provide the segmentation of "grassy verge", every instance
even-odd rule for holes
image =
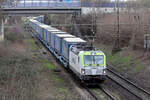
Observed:
[[[42,59],[39,61],[44,64],[44,66],[50,69],[56,69],[56,67],[51,63],[50,62],[50,61]]]
[[[134,71],[132,72],[137,73],[144,70],[145,66],[140,62],[136,60],[134,60],[133,55],[124,56],[122,55],[121,54],[122,51],[118,53],[113,55],[111,54],[112,50],[112,46],[109,46],[101,44],[95,44],[96,47],[101,50],[106,54],[107,59],[107,63],[113,65],[115,66],[113,67],[117,67],[115,68],[121,71]]]
[[[0,91],[1,89],[0,96],[0,100],[3,100],[3,98],[7,100],[78,100],[76,96],[77,96],[76,92],[74,93],[71,92],[70,87],[72,88],[72,86],[69,86],[69,82],[65,80],[64,79],[64,75],[60,72],[56,72],[52,69],[57,69],[58,67],[53,65],[52,61],[48,60],[47,59],[48,55],[44,55],[39,51],[42,51],[40,47],[37,44],[34,39],[31,38],[28,33],[21,32],[25,34],[19,34],[21,33],[17,31],[21,27],[17,27],[14,31],[14,29],[6,34],[6,39],[5,44],[1,45],[0,46]],[[74,91],[73,88],[72,91]],[[54,58],[49,58],[52,59]]]
[[[35,40],[33,39],[28,39],[29,44],[30,43],[33,50],[38,50],[39,48],[35,42]]]
[[[69,85],[68,84],[70,83],[68,83],[64,80],[63,75],[61,72],[57,72],[53,71],[58,69],[58,67],[54,65],[53,64],[52,62],[45,59],[42,59],[38,62],[41,63],[42,67],[42,70],[40,75],[45,76],[46,80],[47,78],[49,82],[46,84],[49,84],[49,87],[47,91],[49,91],[51,93],[50,96],[51,97],[54,99],[55,98],[57,100],[65,100],[68,98],[72,98],[69,96],[72,95],[72,94],[69,89]],[[52,97],[56,95],[57,95],[56,97]],[[77,97],[73,97],[73,98],[72,100],[75,98]],[[69,100],[71,99],[68,99]]]
[[[48,91],[54,91],[49,93],[51,93],[51,97],[55,96],[56,95],[58,96],[53,98],[60,100],[66,100],[64,99],[68,98],[69,94],[68,96],[69,92],[68,83],[66,83],[62,77],[61,78],[60,72],[55,72],[53,71],[58,69],[58,67],[54,65],[51,61],[46,59],[40,52],[33,52],[32,55],[33,53],[35,57],[34,58],[36,59],[36,63],[40,77],[43,77],[45,79],[47,79],[48,83],[42,84],[43,85],[49,86],[47,90]],[[38,49],[40,49],[38,45],[36,44],[34,39],[30,38],[27,38],[25,41],[30,44],[31,49],[33,50],[37,50],[41,51]],[[39,99],[41,98],[37,96],[38,100]],[[42,79],[41,79],[41,81],[45,81]]]
[[[3,39],[1,35],[0,36],[0,42],[4,40]]]
[[[13,43],[8,45],[7,46],[9,47],[6,47],[6,45],[0,47],[0,49],[5,48],[9,48],[10,49],[5,49],[5,51],[0,51],[1,54],[5,53],[8,55],[0,56],[0,90],[1,88],[0,98],[2,97],[8,100],[34,100],[35,92],[35,85],[38,71],[33,67],[34,65],[34,59],[33,59],[25,53],[29,53],[27,52],[18,52],[16,48],[14,47],[15,49],[10,48]]]

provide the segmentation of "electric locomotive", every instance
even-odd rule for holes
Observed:
[[[80,45],[75,45],[70,48],[69,61],[69,66],[70,66],[69,68],[78,76],[80,80],[82,80],[86,82],[100,82],[105,80],[106,72],[106,57],[104,53],[102,51],[98,50],[97,50],[93,47],[89,46],[86,44],[80,44],[82,45],[78,44]]]

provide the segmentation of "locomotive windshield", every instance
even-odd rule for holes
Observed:
[[[104,64],[104,56],[102,55],[85,55],[84,58],[84,64],[87,65],[92,65],[95,64],[93,65],[97,64],[95,65]]]
[[[93,60],[93,56],[89,55],[85,55],[87,56],[84,56],[84,61],[85,65],[94,64]]]
[[[104,56],[99,55],[95,55],[97,56],[94,56],[94,60],[95,64],[104,64]]]

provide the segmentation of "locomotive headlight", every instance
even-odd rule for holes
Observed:
[[[103,73],[106,74],[106,71],[104,69]]]
[[[106,69],[103,69],[103,74],[106,74]]]
[[[81,69],[81,73],[84,74],[85,74],[85,69]]]

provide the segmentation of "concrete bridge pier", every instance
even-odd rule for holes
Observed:
[[[5,19],[2,18],[0,22],[1,22],[1,23],[0,27],[1,25],[0,30],[0,41],[4,41],[4,24],[3,20]]]

